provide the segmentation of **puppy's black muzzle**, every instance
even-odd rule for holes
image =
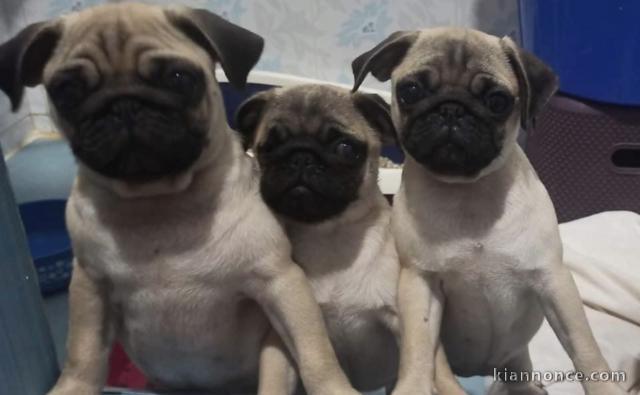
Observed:
[[[409,123],[406,130],[402,135],[402,142],[406,150],[414,159],[434,172],[442,175],[470,177],[476,175],[499,155],[503,138],[503,134],[497,126],[484,120],[470,111],[464,104],[453,101],[446,101],[415,116]]]
[[[77,115],[75,132],[71,139],[71,146],[78,159],[95,171],[107,177],[126,181],[141,182],[150,181],[179,173],[186,170],[197,160],[206,144],[206,134],[203,128],[194,125],[185,110],[162,105],[134,97],[118,97],[109,102],[98,111],[87,116]]]
[[[316,222],[328,219],[341,213],[353,200],[357,199],[357,191],[362,179],[362,175],[359,167],[346,166],[338,162],[330,152],[326,152],[322,146],[309,140],[302,139],[298,141],[282,144],[272,152],[265,154],[258,153],[262,169],[261,188],[261,193],[266,203],[276,212],[299,221],[308,222]]]
[[[290,156],[288,161],[289,165],[292,170],[303,171],[306,169],[312,169],[317,167],[322,166],[317,155],[313,153],[306,150],[299,151],[294,151]]]

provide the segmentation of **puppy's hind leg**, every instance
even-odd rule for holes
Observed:
[[[530,380],[522,380],[525,378],[531,378],[532,370],[532,365],[528,349],[527,347],[514,356],[496,371],[501,373],[504,372],[506,377],[500,377],[500,380],[494,382],[491,386],[488,393],[490,395],[547,395],[547,391],[544,388],[541,383]]]

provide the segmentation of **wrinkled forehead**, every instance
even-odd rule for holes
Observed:
[[[79,43],[81,39],[94,39],[107,34],[112,34],[124,39],[131,37],[134,32],[139,35],[151,35],[168,30],[167,19],[162,8],[139,4],[109,4],[90,8],[70,15],[64,18],[65,22],[64,37]]]
[[[68,16],[63,19],[64,28],[61,40],[44,74],[45,80],[55,71],[61,68],[81,67],[91,72],[99,74],[130,71],[138,69],[145,60],[152,56],[179,57],[186,49],[191,54],[199,49],[185,38],[183,34],[170,23],[163,8],[139,4],[127,4],[123,3],[98,6]],[[202,61],[206,60],[206,54],[203,53]]]
[[[322,134],[329,125],[334,125],[364,139],[365,133],[357,126],[361,124],[360,116],[354,105],[349,92],[345,89],[321,86],[301,86],[285,89],[277,89],[275,96],[271,100],[264,115],[264,131],[263,135],[267,133],[270,126],[280,124],[287,127],[291,134]],[[266,136],[258,136],[260,140]]]
[[[394,80],[424,70],[428,70],[437,74],[441,83],[454,84],[460,82],[470,82],[476,75],[481,74],[485,75],[508,87],[517,89],[514,83],[515,75],[501,46],[499,38],[475,30],[443,28],[441,29],[431,29],[422,31],[414,44],[409,50],[403,60],[393,73]]]

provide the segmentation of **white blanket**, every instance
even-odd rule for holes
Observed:
[[[626,372],[626,382],[620,384],[632,394],[640,395],[640,215],[630,212],[619,211],[602,213],[560,225],[564,249],[564,260],[571,270],[585,305],[587,316],[597,341],[613,371],[620,370]],[[534,338],[530,346],[534,369],[542,371],[573,371],[571,362],[546,321],[543,326]],[[578,383],[560,382],[545,382],[549,395],[572,395],[584,393]]]

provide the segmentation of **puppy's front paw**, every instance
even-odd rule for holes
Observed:
[[[538,382],[506,383],[501,381],[495,381],[491,386],[488,392],[489,395],[547,395],[548,393],[542,384]]]
[[[56,384],[46,395],[80,395],[78,394],[86,395],[101,395],[101,388],[98,386],[92,385],[78,381],[79,380],[68,379],[61,377]]]
[[[588,395],[628,395],[628,392],[620,386],[614,383],[610,382],[592,382],[587,385],[584,392]]]
[[[339,388],[341,389],[324,390],[321,392],[315,393],[315,395],[361,395],[361,393],[355,390],[347,388]]]
[[[432,383],[428,382],[400,382],[393,391],[391,395],[437,395],[435,388]]]

